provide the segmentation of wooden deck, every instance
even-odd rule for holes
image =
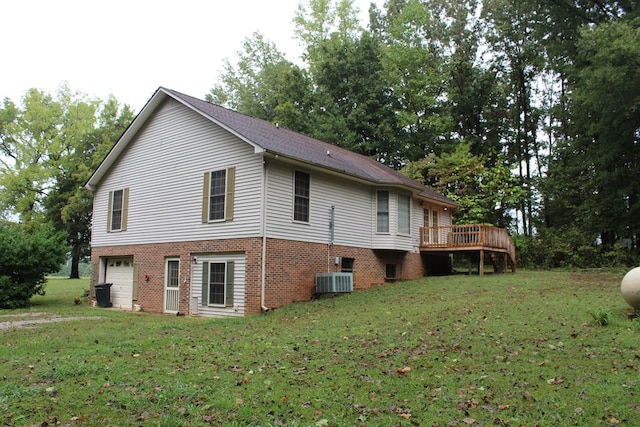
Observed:
[[[442,226],[434,227],[421,227],[420,250],[424,252],[479,252],[480,257],[479,266],[479,274],[484,275],[484,259],[485,253],[489,253],[493,258],[494,262],[499,258],[499,254],[503,254],[504,271],[510,266],[512,272],[516,271],[516,250],[513,242],[505,229],[487,225],[477,224]]]

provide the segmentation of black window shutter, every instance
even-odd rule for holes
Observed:
[[[203,307],[208,305],[209,288],[209,262],[203,262],[202,279],[202,303]]]
[[[228,261],[226,265],[226,287],[225,298],[226,296],[225,306],[229,307],[233,305],[234,297],[233,293],[234,289],[234,269],[235,265],[234,261]]]
[[[203,189],[202,210],[202,223],[207,223],[209,220],[209,207],[210,185],[210,172],[205,172],[204,175]]]
[[[123,188],[122,205],[121,227],[121,231],[127,231],[128,217],[129,194],[129,188]]]
[[[108,206],[107,227],[107,232],[111,232],[112,220],[113,200],[113,191],[110,191],[108,195]]]
[[[233,220],[234,216],[234,204],[235,182],[235,167],[227,168],[226,186],[226,195],[225,204],[226,202],[225,211],[225,220],[229,221]]]

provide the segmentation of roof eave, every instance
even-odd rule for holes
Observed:
[[[162,102],[168,97],[171,98],[197,113],[251,145],[256,153],[262,152],[264,148],[249,140],[244,136],[212,117],[180,98],[175,96],[165,88],[159,87],[142,109],[109,152],[105,157],[93,174],[85,184],[84,188],[92,192],[96,190],[101,180],[140,130]]]
[[[152,96],[117,141],[85,184],[84,188],[92,192],[96,190],[100,182],[134,137],[144,125],[150,116],[168,95],[160,87]]]
[[[306,168],[342,178],[347,177],[355,182],[368,185],[374,185],[379,187],[400,188],[412,192],[413,196],[421,199],[430,201],[433,204],[454,208],[459,206],[453,201],[449,202],[437,198],[433,198],[420,194],[424,191],[425,187],[418,184],[414,186],[406,183],[395,181],[383,181],[363,178],[362,176],[356,175],[343,170],[340,170],[297,158],[281,153],[264,149],[262,152],[263,157],[272,159],[295,165],[304,165]]]

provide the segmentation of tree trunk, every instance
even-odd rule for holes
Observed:
[[[72,279],[79,279],[80,277],[79,272],[80,256],[80,252],[79,248],[74,247],[72,250],[71,269],[69,278]]]

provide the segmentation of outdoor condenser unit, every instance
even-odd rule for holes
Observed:
[[[353,292],[353,273],[334,272],[330,273],[317,273],[315,277],[315,281],[316,293],[332,293]]]

